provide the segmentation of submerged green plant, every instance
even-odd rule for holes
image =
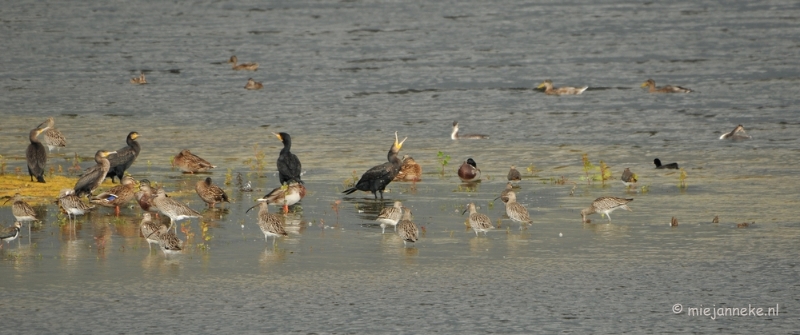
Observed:
[[[590,175],[589,172],[597,168],[590,162],[587,152],[582,155],[583,168],[587,182],[588,185],[589,183],[590,185],[591,181]]]

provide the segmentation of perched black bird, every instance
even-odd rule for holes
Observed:
[[[664,165],[663,166],[660,160],[661,159],[655,158],[654,161],[655,166],[656,164],[656,169],[678,169],[678,163],[672,163]]]
[[[134,162],[140,152],[140,145],[136,140],[140,135],[136,132],[130,132],[126,139],[127,146],[115,151],[118,153],[109,155],[108,159],[110,163],[110,170],[106,173],[105,178],[111,178],[113,183],[115,177],[121,180],[125,172]]]
[[[279,175],[280,184],[288,184],[294,181],[302,183],[301,176],[302,169],[301,168],[301,163],[297,156],[291,152],[291,137],[288,133],[282,132],[277,134],[273,133],[279,140],[281,140],[284,146],[279,155],[277,162],[277,167]]]
[[[47,158],[47,152],[43,144],[38,140],[38,136],[48,128],[37,128],[30,131],[29,139],[30,143],[26,151],[26,156],[28,171],[32,182],[34,177],[41,183],[45,183],[44,175]]]
[[[390,149],[387,155],[388,162],[380,165],[375,166],[364,173],[354,187],[353,187],[342,192],[349,195],[357,190],[372,192],[376,200],[378,191],[383,199],[383,192],[388,184],[397,176],[402,166],[402,162],[397,155],[407,137],[402,141],[398,141],[397,133],[395,133],[396,140]]]
[[[117,153],[113,151],[109,152],[109,151],[100,150],[96,152],[94,159],[97,165],[87,168],[77,182],[74,188],[75,193],[78,197],[82,197],[84,195],[91,195],[91,192],[102,184],[106,174],[110,168],[110,163],[107,158],[110,154]]]

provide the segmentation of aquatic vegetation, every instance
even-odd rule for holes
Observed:
[[[5,170],[7,166],[7,164],[5,159],[1,154],[0,156],[0,176],[5,175]]]
[[[232,168],[228,168],[225,176],[224,185],[231,185],[232,179],[233,179]],[[239,174],[237,177],[241,178]]]
[[[584,171],[587,184],[591,184],[590,172],[596,169],[596,168],[591,162],[588,157],[588,153],[584,153],[583,155],[582,153],[583,171]]]
[[[30,182],[29,176],[6,174],[0,176],[0,197],[10,197],[17,193],[24,195],[28,203],[32,205],[50,203],[57,197],[61,189],[69,189],[73,188],[78,178],[56,175],[50,177],[46,183]],[[5,204],[11,206],[12,202]]]
[[[352,170],[352,176],[348,178],[345,179],[342,183],[345,189],[351,188],[355,186],[359,179],[359,176],[356,170]]]
[[[244,164],[249,166],[251,170],[260,173],[265,170],[266,166],[266,154],[263,150],[259,150],[257,142],[253,147],[254,157],[245,159]]]
[[[444,177],[444,173],[446,165],[448,165],[449,161],[450,161],[451,157],[450,155],[446,155],[444,152],[440,151],[437,154],[437,159],[439,163],[441,166],[441,170],[440,175]]]
[[[606,165],[604,161],[601,160],[599,163],[600,165],[599,170],[600,168],[600,173],[599,178],[601,182],[602,185],[605,186],[605,181],[611,179],[611,177],[612,173],[610,168]]]
[[[689,176],[683,168],[680,168],[679,181],[678,187],[681,189],[685,189],[688,188],[688,184],[686,182],[686,178]]]
[[[526,170],[530,175],[534,175],[538,172],[541,171],[536,169],[534,164],[532,162],[526,169]]]

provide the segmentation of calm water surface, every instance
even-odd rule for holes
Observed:
[[[20,2],[1,6],[0,149],[10,171],[23,165],[28,130],[53,115],[69,146],[50,156],[49,164],[68,166],[74,153],[87,158],[100,149],[120,149],[128,132],[139,131],[142,152],[130,171],[136,179],[149,178],[198,211],[204,207],[192,189],[205,175],[183,175],[169,168],[170,158],[184,147],[220,166],[209,175],[220,184],[229,170],[253,182],[257,192],[247,193],[226,187],[234,202],[182,227],[188,250],[171,259],[149,249],[138,233],[139,207],[124,208],[119,219],[106,207],[78,221],[75,231],[61,224],[56,206],[37,207],[45,220],[0,251],[0,286],[7,293],[0,306],[9,323],[0,333],[290,332],[307,333],[797,333],[800,289],[797,265],[798,151],[797,84],[800,79],[800,4],[794,1],[637,3],[578,1],[551,3],[465,1],[453,2],[289,1],[257,2]],[[256,198],[278,185],[273,166],[281,144],[270,132],[292,133],[295,153],[302,159],[309,194],[289,220],[289,235],[273,247],[264,242],[253,212],[244,214]],[[362,192],[342,197],[343,181],[385,160],[395,132],[408,139],[402,150],[424,166],[422,183],[392,183],[383,203]],[[396,234],[381,234],[374,216],[396,198],[413,209],[414,221],[426,231],[416,247],[404,248]],[[513,163],[525,173],[517,198],[529,209],[535,224],[523,230],[504,217],[504,206],[493,200],[505,186],[504,175]],[[633,197],[632,212],[614,211],[611,224],[595,214],[592,224],[581,224],[579,210],[601,195]],[[461,211],[472,200],[501,227],[484,238],[467,229]],[[693,316],[687,310],[702,307],[778,307],[778,316]],[[612,168],[614,180],[606,186],[585,181],[581,158],[585,152],[596,165],[601,159]],[[474,188],[460,184],[454,170],[467,156],[476,159],[485,179]],[[697,90],[689,95],[649,95],[638,86],[648,78]],[[532,89],[547,78],[559,86],[590,86],[582,96],[552,97]],[[688,174],[688,189],[677,188],[679,172],[652,169],[655,157],[680,164]],[[450,141],[451,121],[459,120],[463,132],[491,134],[489,141]],[[625,166],[638,174],[647,191],[627,191],[617,180]],[[225,61],[230,55],[261,64],[257,72],[233,72]],[[742,123],[754,140],[730,143],[716,138]],[[266,154],[266,170],[256,172],[248,162],[258,151]],[[260,92],[242,89],[249,76],[265,84]],[[143,70],[150,84],[138,87],[127,82]],[[1,207],[0,224],[14,223],[9,207]],[[452,156],[441,177],[437,152]],[[756,222],[750,228],[736,228],[741,222]],[[681,225],[668,227],[674,215]]]

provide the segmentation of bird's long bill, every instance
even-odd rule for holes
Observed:
[[[462,215],[466,213],[469,209],[469,207],[467,207],[463,212],[462,210]]]
[[[402,141],[398,141],[398,136],[396,131],[395,133],[395,147],[399,148],[398,149],[398,150],[402,148],[403,143],[404,143],[406,139],[407,141],[407,137],[405,137]]]
[[[246,214],[247,213],[254,208],[260,206],[260,202],[259,204],[257,204],[253,206],[246,210]]]
[[[279,134],[277,134],[273,132],[272,134],[276,136],[280,141],[283,141],[282,136]]]

